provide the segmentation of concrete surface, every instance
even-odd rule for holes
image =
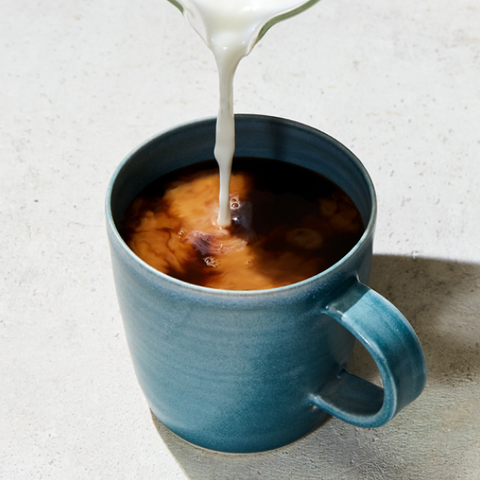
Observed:
[[[424,346],[430,370],[427,388],[422,396],[382,429],[363,430],[332,419],[307,437],[283,450],[252,456],[225,456],[202,451],[181,442],[152,419],[133,373],[115,296],[105,231],[103,205],[107,182],[123,155],[150,135],[184,121],[217,113],[217,80],[212,55],[167,0],[72,0],[3,0],[0,5],[0,215],[2,228],[0,290],[0,479],[21,479],[210,479],[480,479],[480,40],[480,6],[476,0],[390,0],[325,0],[303,15],[274,27],[239,68],[236,80],[236,111],[284,116],[313,125],[338,138],[362,159],[376,183],[380,208],[371,285],[397,305],[410,320]],[[362,350],[356,350],[354,370],[374,379],[376,370]]]

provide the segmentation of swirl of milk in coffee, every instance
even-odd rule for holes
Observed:
[[[314,4],[317,0],[183,0],[179,4],[176,0],[169,0],[181,10],[194,29],[198,32],[215,56],[219,75],[220,103],[216,129],[216,141],[214,154],[219,166],[220,178],[219,211],[217,221],[220,226],[229,226],[231,222],[231,215],[229,197],[229,189],[232,163],[235,147],[235,131],[233,107],[233,80],[236,69],[241,59],[250,53],[257,41],[273,23],[298,13]]]

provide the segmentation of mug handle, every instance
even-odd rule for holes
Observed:
[[[427,374],[425,357],[420,343],[411,326],[399,310],[383,297],[365,285],[356,280],[344,293],[326,306],[323,311],[351,332],[365,347],[376,363],[382,378],[383,388],[350,373],[346,369],[342,369],[337,376],[318,393],[310,396],[311,402],[324,411],[342,420],[357,426],[371,428],[383,425],[393,418],[400,410],[418,397],[425,386]]]

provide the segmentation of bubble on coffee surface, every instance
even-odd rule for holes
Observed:
[[[240,207],[241,209],[241,203],[239,197],[234,195],[231,195],[230,198],[230,206],[231,210],[238,210]]]
[[[208,256],[204,258],[204,260],[205,264],[209,267],[215,268],[219,266],[219,260],[212,256]]]
[[[219,181],[217,168],[202,170],[200,166],[173,173],[166,179],[149,187],[135,199],[127,210],[121,228],[122,235],[131,249],[145,262],[164,273],[188,282],[212,288],[239,290],[252,290],[274,288],[298,282],[315,275],[335,263],[353,247],[363,232],[363,223],[356,207],[345,193],[325,178],[304,169],[287,164],[276,165],[275,174],[269,177],[270,161],[259,159],[241,159],[232,174],[230,200],[233,221],[230,227],[222,227],[217,224]]]

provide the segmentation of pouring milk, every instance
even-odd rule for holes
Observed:
[[[175,0],[169,0],[181,10],[193,28],[197,31],[214,54],[219,74],[220,103],[216,129],[216,141],[214,154],[219,166],[220,180],[219,212],[217,221],[220,226],[229,226],[231,222],[229,195],[229,188],[232,164],[235,147],[235,131],[233,105],[233,80],[236,69],[241,59],[250,53],[256,43],[274,23],[299,13],[318,1],[316,0],[181,0],[181,5]]]

